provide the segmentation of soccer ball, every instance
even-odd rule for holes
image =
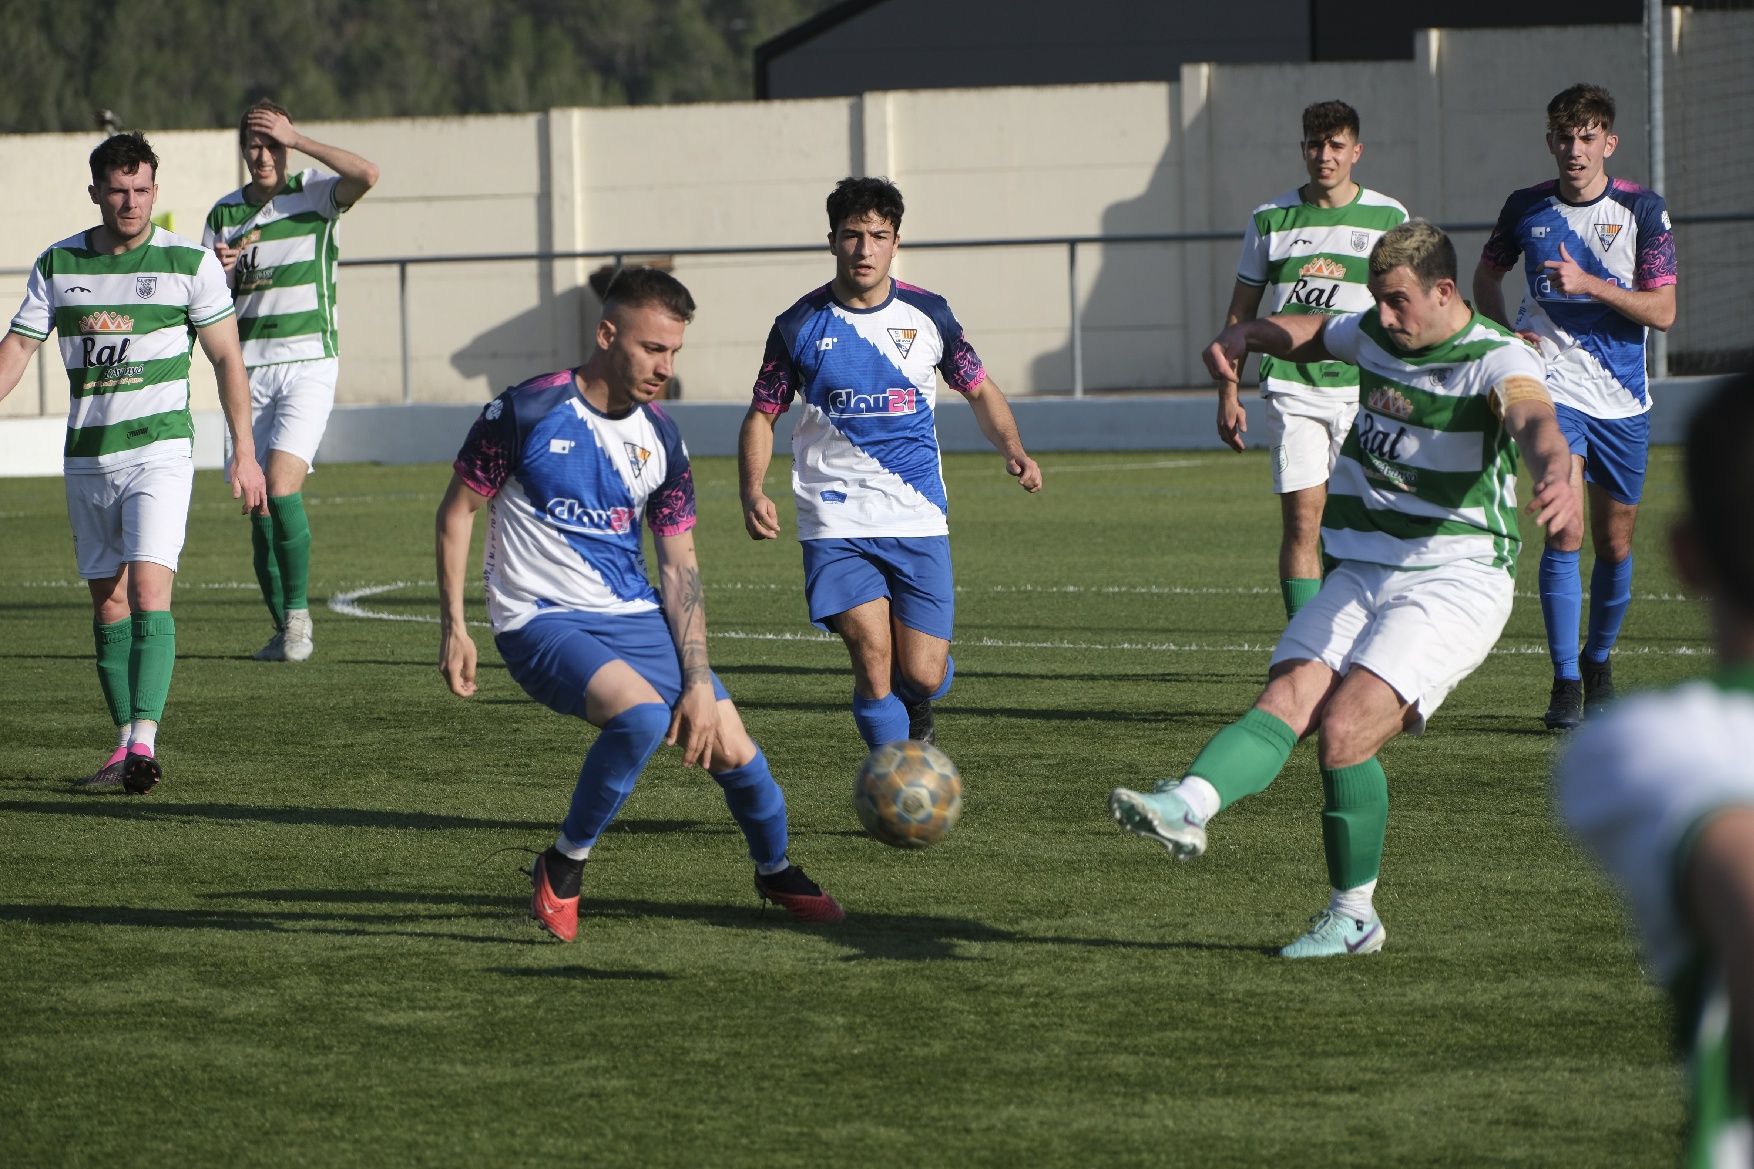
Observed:
[[[904,740],[882,745],[867,757],[855,778],[854,807],[865,830],[881,842],[899,848],[924,848],[940,840],[957,824],[961,809],[961,782],[956,766],[936,746],[912,740]]]

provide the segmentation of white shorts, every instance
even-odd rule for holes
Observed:
[[[265,472],[269,451],[278,450],[297,456],[311,470],[334,403],[338,371],[338,359],[330,358],[272,364],[249,370],[253,436],[258,459]],[[228,432],[225,462],[230,463],[231,453]]]
[[[186,455],[174,459],[145,462],[98,474],[68,474],[64,476],[68,513],[73,533],[78,576],[88,581],[116,577],[124,564],[143,561],[159,564],[175,572],[184,541],[194,474],[193,457]]]
[[[1312,659],[1343,675],[1356,665],[1366,668],[1389,684],[1403,700],[1414,705],[1418,718],[1417,733],[1455,687],[1485,660],[1504,628],[1512,608],[1514,582],[1507,572],[1472,561],[1460,561],[1428,569],[1406,570],[1346,560],[1327,576],[1316,596],[1305,604],[1289,623],[1273,653],[1271,663]]]
[[[1282,494],[1325,484],[1358,408],[1356,396],[1311,393],[1307,395],[1274,393],[1265,395],[1265,421],[1271,459],[1273,492]]]

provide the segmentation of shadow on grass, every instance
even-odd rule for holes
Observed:
[[[148,798],[113,796],[80,796],[69,800],[0,800],[0,812],[137,820],[201,820],[260,823],[313,827],[410,829],[465,829],[533,833],[550,839],[556,826],[553,820],[519,821],[411,811],[374,809],[264,806],[205,803],[170,803]],[[651,835],[690,833],[722,834],[734,831],[730,825],[685,821],[628,819],[615,822],[614,831]]]
[[[0,904],[0,921],[44,925],[195,929],[245,933],[318,934],[364,938],[389,936],[496,945],[541,945],[543,939],[517,936],[510,933],[470,934],[442,928],[414,929],[405,927],[423,922],[439,925],[463,916],[497,924],[501,919],[499,912],[389,914],[377,912],[345,913],[335,912],[157,908],[117,906],[82,906],[47,904]]]
[[[559,979],[573,981],[670,981],[672,976],[660,971],[604,969],[581,966],[565,966],[545,968],[498,967],[489,968],[489,972],[514,977]]]

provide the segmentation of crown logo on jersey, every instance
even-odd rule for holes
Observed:
[[[1408,419],[1413,412],[1413,403],[1404,395],[1391,387],[1379,387],[1370,393],[1366,403],[1372,411],[1381,414],[1389,415],[1402,420]]]
[[[886,330],[903,358],[908,356],[917,334],[917,329],[890,328]]]
[[[652,452],[632,442],[624,442],[623,445],[635,478],[641,475]]]
[[[1347,271],[1344,265],[1327,257],[1318,256],[1300,269],[1300,276],[1339,280],[1346,277]]]
[[[1598,243],[1604,251],[1609,250],[1622,229],[1622,225],[1617,223],[1598,223],[1593,225]]]
[[[104,310],[79,318],[78,326],[80,333],[131,333],[134,327],[134,321],[132,317],[108,310]]]

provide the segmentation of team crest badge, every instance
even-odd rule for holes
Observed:
[[[138,276],[136,282],[136,295],[142,299],[150,299],[155,295],[158,277],[154,276]]]
[[[624,442],[624,449],[627,455],[631,469],[636,478],[641,475],[651,455],[652,451],[630,442]]]
[[[501,415],[504,408],[504,399],[495,397],[484,409],[484,416],[487,421],[496,421]]]
[[[917,330],[913,329],[891,328],[887,330],[903,359],[908,356],[917,334]]]
[[[1441,389],[1447,385],[1452,371],[1450,367],[1442,367],[1428,371],[1428,376],[1434,387]]]
[[[1366,251],[1370,241],[1368,232],[1363,231],[1352,231],[1350,238],[1350,242],[1353,250],[1360,252]]]
[[[1622,229],[1622,225],[1617,223],[1599,223],[1593,225],[1597,240],[1603,251],[1609,250]]]

